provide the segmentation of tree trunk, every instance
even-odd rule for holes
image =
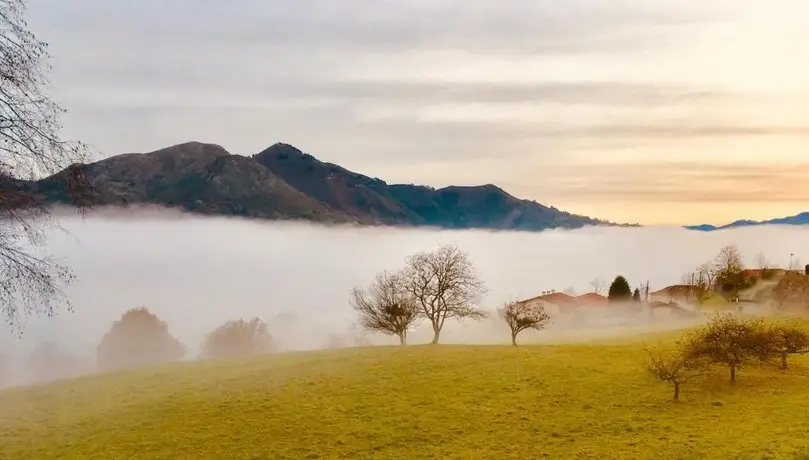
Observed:
[[[782,353],[781,356],[781,365],[780,369],[784,370],[788,368],[787,359],[787,355],[786,353]]]
[[[435,325],[433,326],[434,330],[434,337],[431,343],[434,344],[438,344],[439,342],[440,333],[440,329],[438,326]]]
[[[673,401],[679,401],[680,387],[680,383],[678,382],[674,382],[674,388]]]
[[[512,332],[511,336],[512,342],[512,346],[517,346],[517,344],[516,340],[517,334],[516,332]]]
[[[404,331],[399,334],[400,341],[400,345],[404,347],[407,343],[407,333],[408,332]]]
[[[735,384],[736,382],[736,366],[730,366],[730,382],[731,384]]]

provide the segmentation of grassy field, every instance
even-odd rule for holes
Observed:
[[[98,376],[0,393],[0,458],[17,459],[156,459],[193,458],[197,459],[320,458],[369,459],[431,458],[484,459],[573,458],[694,459],[809,458],[809,358],[795,358],[789,371],[760,368],[743,369],[736,387],[730,387],[724,372],[683,389],[682,403],[671,403],[669,386],[653,381],[643,373],[643,343],[656,344],[659,337],[649,337],[584,345],[502,347],[430,346],[354,349],[294,354],[226,361],[198,362],[139,371]]]

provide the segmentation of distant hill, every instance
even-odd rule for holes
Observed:
[[[804,212],[797,215],[761,221],[747,220],[740,220],[721,226],[716,226],[708,224],[689,226],[684,227],[690,230],[709,232],[710,231],[751,226],[772,225],[809,225],[809,212]]]
[[[539,230],[555,228],[576,228],[592,225],[617,225],[612,223],[566,212],[531,201],[516,198],[494,185],[435,188],[409,184],[391,185],[382,180],[356,173],[334,164],[322,162],[290,145],[278,143],[251,157],[233,155],[218,145],[190,142],[147,153],[122,154],[82,166],[94,188],[92,199],[98,205],[119,206],[149,204],[180,208],[190,212],[215,215],[229,215],[268,219],[301,220],[332,223],[352,223],[364,225],[429,226],[456,228]],[[15,181],[47,203],[72,204],[64,185],[63,172],[38,181]]]

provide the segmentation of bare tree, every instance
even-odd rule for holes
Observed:
[[[28,28],[24,17],[26,10],[26,0],[0,0],[0,311],[11,326],[17,326],[21,315],[53,314],[55,305],[64,298],[63,288],[74,279],[69,269],[37,249],[45,243],[47,226],[52,223],[40,190],[29,181],[54,174],[49,183],[51,191],[57,190],[81,209],[89,205],[91,188],[83,171],[76,163],[87,158],[87,148],[82,144],[65,141],[58,135],[61,128],[60,118],[64,110],[51,100],[47,94],[48,84],[45,74],[49,70],[47,44],[39,40]]]
[[[706,262],[701,265],[697,268],[697,273],[699,278],[702,282],[707,291],[715,288],[716,269],[714,265],[710,262]]]
[[[267,353],[274,349],[274,344],[266,323],[257,317],[249,321],[241,320],[226,322],[207,335],[202,347],[201,354],[205,357],[223,357],[244,356],[256,354]]]
[[[809,332],[795,324],[786,324],[785,323],[772,325],[770,331],[773,340],[774,354],[780,357],[780,369],[788,369],[788,364],[787,359],[789,354],[805,354],[809,353]]]
[[[691,356],[681,348],[670,350],[647,350],[649,357],[646,367],[648,373],[655,378],[663,382],[669,383],[673,385],[673,401],[679,401],[680,391],[681,385],[689,381],[704,375],[709,368],[708,362],[697,357]]]
[[[529,304],[525,302],[508,302],[497,311],[510,328],[511,334],[512,345],[517,346],[516,338],[519,333],[527,329],[544,330],[551,321],[551,317],[542,304],[537,303],[533,304]]]
[[[420,252],[408,258],[405,274],[407,288],[417,301],[420,309],[419,315],[429,320],[434,330],[433,344],[437,344],[446,319],[484,319],[488,314],[476,307],[485,292],[485,284],[478,277],[468,255],[457,247],[452,245],[445,245],[432,252]]]
[[[715,282],[719,290],[731,299],[736,298],[740,290],[744,288],[745,282],[743,270],[744,266],[741,253],[736,245],[727,245],[721,249],[714,261],[715,275]]]
[[[412,292],[408,287],[405,277],[400,273],[392,273],[385,271],[378,275],[367,291],[359,288],[353,288],[351,295],[351,306],[359,314],[359,322],[365,329],[399,337],[401,346],[407,344],[407,332],[419,317],[419,311],[418,304]]]
[[[601,295],[605,289],[607,284],[605,280],[601,278],[594,278],[589,284],[593,291],[593,293]]]
[[[701,305],[710,295],[711,291],[712,275],[713,269],[710,264],[704,264],[697,268],[696,272],[689,273],[683,276],[683,283],[686,287],[685,294],[687,300],[692,300]]]
[[[773,355],[773,339],[762,320],[741,317],[731,314],[720,314],[713,317],[707,324],[688,336],[684,343],[685,350],[689,357],[695,359],[703,359],[710,362],[727,366],[730,372],[730,384],[735,384],[737,371],[745,366],[754,362],[768,361]]]

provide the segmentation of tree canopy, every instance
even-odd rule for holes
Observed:
[[[447,319],[481,319],[487,316],[477,305],[486,289],[485,284],[478,276],[468,255],[457,247],[452,245],[445,245],[432,252],[420,252],[408,258],[404,275],[407,288],[418,304],[420,316],[430,321],[434,332],[433,345],[438,343],[441,331]]]
[[[202,346],[201,354],[205,357],[219,357],[242,356],[271,352],[274,347],[273,341],[265,322],[256,317],[248,321],[243,319],[226,322],[208,334]]]
[[[110,329],[103,337],[97,348],[97,355],[98,367],[102,370],[110,370],[130,368],[179,360],[183,358],[186,352],[186,348],[170,334],[167,324],[143,306],[128,311],[122,315],[121,319],[113,323]]]
[[[627,301],[632,299],[632,291],[628,282],[625,277],[618,275],[611,285],[608,292],[608,299],[612,302]]]

